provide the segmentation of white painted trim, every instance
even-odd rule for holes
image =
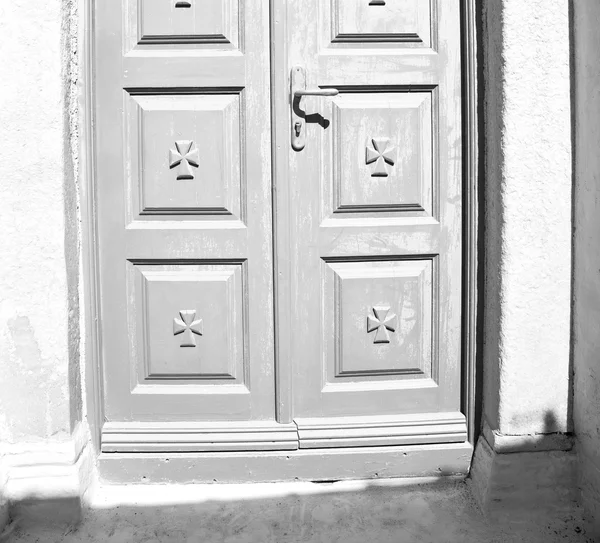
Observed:
[[[100,434],[104,417],[103,408],[102,381],[100,311],[97,251],[96,188],[94,119],[95,115],[94,98],[94,21],[93,17],[95,0],[80,1],[80,41],[82,48],[80,74],[80,124],[81,132],[79,153],[80,157],[79,184],[80,182],[82,234],[83,293],[81,306],[84,310],[81,328],[84,332],[82,354],[85,362],[84,375],[84,398],[86,410],[86,417],[92,442],[96,450],[100,449]]]
[[[478,271],[479,258],[483,256],[478,254],[479,210],[479,162],[478,107],[477,54],[478,40],[476,19],[477,15],[477,0],[464,0],[461,4],[463,93],[463,128],[464,148],[463,157],[464,203],[463,226],[464,230],[463,251],[464,272],[463,285],[463,343],[462,354],[463,374],[462,407],[467,419],[468,441],[474,445],[477,439],[479,430],[476,426],[477,341]]]
[[[407,472],[412,477],[466,476],[469,471],[473,449],[469,443],[454,444],[405,446],[397,447],[368,447],[333,449],[311,449],[277,452],[273,451],[216,453],[167,453],[161,454],[139,453],[101,453],[98,460],[100,472],[105,483],[171,484],[212,483],[248,483],[250,473],[252,483],[283,481],[327,481],[334,480],[396,478],[406,477]]]
[[[467,428],[465,416],[461,413],[433,413],[407,416],[318,418],[312,419],[296,419],[301,449],[319,448],[374,446],[409,445],[432,443],[457,443],[465,442],[467,438]]]
[[[292,450],[298,448],[298,434],[295,424],[282,425],[272,422],[267,422],[175,423],[111,422],[105,424],[102,431],[102,452],[196,452],[209,451]]]

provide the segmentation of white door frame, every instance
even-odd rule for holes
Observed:
[[[353,477],[389,477],[403,475],[388,466],[396,458],[406,472],[422,475],[462,473],[469,467],[473,445],[477,436],[476,419],[476,362],[478,197],[477,76],[476,0],[461,0],[461,25],[463,57],[463,109],[464,173],[463,262],[464,276],[463,297],[463,391],[462,404],[468,425],[468,442],[463,445],[439,445],[380,448],[374,451],[370,448],[327,451],[286,451],[269,453],[179,454],[164,455],[168,460],[148,454],[135,453],[135,460],[126,454],[100,453],[100,432],[104,420],[101,358],[102,340],[98,288],[98,271],[96,205],[96,182],[94,158],[94,2],[84,2],[83,25],[83,85],[80,102],[82,132],[80,140],[82,221],[82,253],[85,315],[84,320],[85,399],[92,442],[98,455],[102,477],[118,481],[146,480],[150,482],[174,481],[173,473],[181,474],[181,482],[223,480],[245,480],[251,462],[255,480],[297,479],[333,479]],[[289,0],[270,0],[271,24],[271,65],[272,101],[277,100],[276,92],[288,94],[288,73],[276,67],[284,65],[287,51],[286,42],[285,11]],[[280,362],[288,358],[284,345],[276,341],[277,418],[279,422],[291,422],[291,367]],[[290,133],[287,123],[273,122],[273,178],[285,176],[289,166],[287,148],[277,149],[276,141],[287,141]],[[285,308],[290,308],[275,290],[276,334],[284,334],[289,327]],[[274,223],[289,201],[283,185],[274,190]],[[368,473],[357,473],[351,467],[356,461],[372,465]],[[275,230],[274,247],[284,245],[287,232]],[[439,471],[423,470],[422,466],[435,464],[446,467]],[[226,457],[227,469],[221,468]],[[190,480],[192,467],[197,470]]]

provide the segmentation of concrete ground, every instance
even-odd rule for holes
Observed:
[[[467,483],[463,481],[419,481],[380,480],[328,483],[304,483],[257,485],[219,485],[179,487],[106,487],[97,492],[80,525],[50,527],[47,523],[35,525],[23,518],[3,542],[52,543],[56,542],[151,543],[283,543],[291,542],[326,543],[514,543],[593,542],[585,536],[581,514],[577,506],[550,517],[542,511],[543,504],[533,504],[529,511],[506,511],[496,514],[493,520],[485,520],[473,500]]]

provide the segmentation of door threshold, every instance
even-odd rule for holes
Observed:
[[[469,442],[457,443],[376,447],[351,447],[335,449],[303,449],[284,451],[228,452],[220,453],[100,453],[98,460],[100,476],[103,482],[115,484],[195,484],[218,483],[257,483],[330,480],[376,479],[454,476],[465,476],[469,470],[473,449]]]

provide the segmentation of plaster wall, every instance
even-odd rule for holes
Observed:
[[[79,311],[80,273],[78,163],[78,40],[78,6],[74,0],[49,0],[37,3],[34,9],[23,0],[0,3],[0,63],[3,75],[0,82],[0,540],[7,533],[1,530],[8,517],[22,514],[12,506],[17,503],[51,503],[53,509],[46,517],[55,517],[64,510],[64,501],[81,499],[79,468],[83,463],[81,455],[86,438],[85,429],[79,423],[82,419],[82,406]]]
[[[569,382],[571,191],[569,29],[567,0],[484,0],[483,5],[484,133],[486,156],[484,187],[485,215],[484,402],[486,425],[497,436],[537,435],[569,431]],[[80,334],[80,295],[79,174],[78,75],[79,71],[78,10],[77,0],[46,0],[33,8],[23,0],[0,3],[0,64],[10,77],[0,78],[0,340],[0,456],[26,444],[30,452],[25,462],[14,464],[29,482],[33,464],[42,473],[46,449],[55,452],[54,469],[64,470],[66,499],[81,491],[70,467],[76,463],[88,434],[80,428],[74,447],[67,443],[82,417]]]
[[[485,175],[483,181],[483,197],[485,201],[484,268],[484,422],[493,440],[501,441],[503,437],[541,435],[570,431],[571,193],[571,131],[569,33],[568,0],[487,0],[482,3],[482,20],[484,119]],[[533,447],[531,438],[523,439],[524,449]],[[518,449],[519,439],[510,446]]]
[[[594,527],[596,535],[600,537],[600,335],[598,326],[600,322],[600,98],[600,6],[597,2],[574,2],[575,96],[575,118],[576,184],[574,208],[575,223],[574,238],[574,346],[573,350],[574,366],[574,422],[580,461],[580,479],[583,501],[588,519]]]
[[[5,77],[0,78],[0,253],[0,441],[2,445],[39,440],[63,440],[69,438],[74,421],[80,419],[78,300],[79,264],[77,236],[77,190],[75,185],[76,165],[72,151],[76,135],[72,132],[74,111],[70,107],[74,83],[71,72],[74,7],[70,1],[50,0],[36,4],[35,10],[24,0],[0,3],[0,64]]]

